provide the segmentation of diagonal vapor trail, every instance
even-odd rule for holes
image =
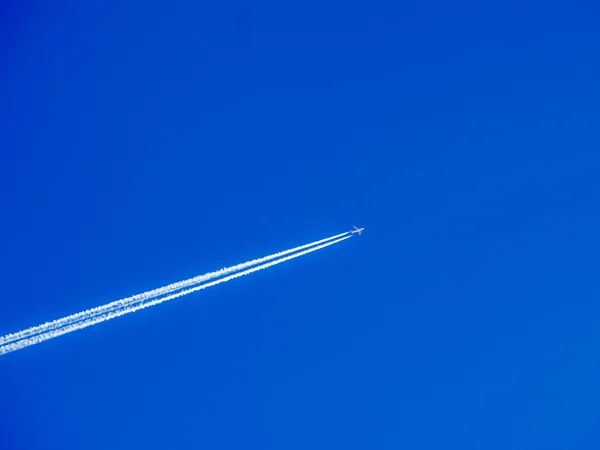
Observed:
[[[186,288],[206,281],[260,264],[314,246],[339,238],[348,234],[348,232],[324,239],[273,254],[212,272],[197,276],[129,297],[114,301],[110,303],[83,311],[63,318],[52,321],[17,332],[0,337],[0,345],[3,345],[61,327],[85,320],[98,315],[104,314],[110,311],[143,302],[147,300]]]
[[[349,235],[310,248],[260,265],[249,269],[244,270],[214,281],[210,282],[150,301],[136,305],[132,305],[116,310],[61,327],[56,327],[40,334],[0,346],[0,355],[14,351],[81,329],[130,313],[174,299],[213,286],[250,274],[321,249],[353,237]]]

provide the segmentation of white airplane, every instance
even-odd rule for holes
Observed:
[[[365,228],[357,228],[356,226],[352,226],[354,227],[354,230],[351,230],[351,232],[352,234],[357,233],[360,235],[361,235]]]

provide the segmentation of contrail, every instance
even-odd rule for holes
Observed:
[[[11,343],[0,346],[0,355],[14,351],[81,329],[130,313],[174,299],[213,286],[256,272],[329,246],[350,238],[350,235],[327,242],[276,260],[239,272],[233,274],[220,279],[197,286],[163,297],[150,301],[136,305],[132,305],[116,310],[61,327],[57,327],[43,333]]]
[[[129,297],[114,301],[110,303],[83,311],[72,315],[36,326],[14,333],[0,337],[0,345],[2,345],[22,339],[77,322],[93,317],[97,315],[104,314],[112,310],[143,302],[146,300],[163,295],[225,275],[257,265],[317,245],[339,238],[348,234],[348,232],[324,239],[243,263],[191,278]]]

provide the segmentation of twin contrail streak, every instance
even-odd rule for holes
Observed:
[[[338,235],[248,262],[192,278],[125,299],[119,300],[105,305],[15,333],[6,336],[0,340],[0,355],[14,351],[84,328],[130,313],[152,306],[253,273],[329,246],[353,237],[346,232]],[[230,275],[208,283],[198,284],[203,282],[233,272],[237,272]],[[190,286],[195,286],[169,295],[164,295]],[[248,266],[253,268],[240,271]]]
[[[19,340],[74,323],[117,309],[143,302],[147,300],[189,287],[206,281],[260,264],[317,245],[336,239],[348,234],[347,232],[341,234],[307,244],[243,263],[191,278],[129,297],[111,302],[107,304],[80,312],[72,315],[23,330],[16,333],[9,334],[0,338],[0,346],[12,342]]]

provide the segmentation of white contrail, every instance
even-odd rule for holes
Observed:
[[[87,310],[14,333],[0,337],[0,345],[2,345],[64,326],[98,315],[107,313],[112,310],[124,307],[166,294],[225,275],[257,265],[301,250],[333,240],[348,234],[348,232],[324,239],[243,263],[191,278],[129,297]]]
[[[191,288],[160,298],[133,306],[126,307],[58,328],[52,329],[44,333],[14,342],[0,346],[0,355],[14,351],[81,329],[130,313],[174,299],[224,282],[250,274],[315,251],[337,243],[352,237],[353,236],[346,236],[327,243],[312,247],[308,249],[240,272],[235,273],[226,277]]]

